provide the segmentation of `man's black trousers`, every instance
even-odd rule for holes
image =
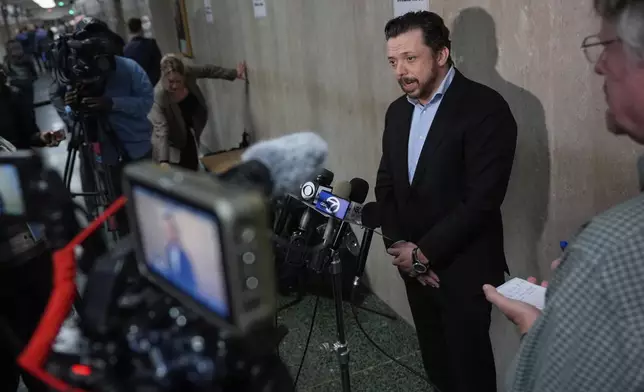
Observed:
[[[429,379],[443,392],[496,392],[496,378],[495,365],[489,333],[491,318],[491,306],[487,301],[481,288],[480,294],[464,295],[453,293],[442,288],[436,289],[429,286],[422,286],[417,280],[405,277],[406,290],[415,325],[424,366]],[[503,282],[502,272],[498,281]]]

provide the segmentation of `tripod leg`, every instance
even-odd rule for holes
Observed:
[[[334,251],[329,269],[332,276],[332,283],[336,317],[336,324],[338,340],[334,345],[334,349],[337,354],[341,372],[342,392],[350,392],[349,354],[348,344],[346,340],[344,325],[344,316],[342,294],[342,270],[339,252]]]
[[[70,147],[68,151],[65,167],[63,178],[64,183],[67,189],[70,190],[73,173],[76,159],[78,150],[74,147]]]

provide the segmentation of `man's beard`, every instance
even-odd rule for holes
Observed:
[[[410,98],[414,99],[429,98],[428,96],[433,89],[432,87],[436,79],[436,77],[431,78],[429,81],[422,85],[419,80],[413,77],[403,77],[398,80],[399,85],[405,94]],[[415,83],[417,87],[413,91],[409,92],[404,88],[406,83]]]
[[[421,93],[422,87],[418,79],[411,77],[403,77],[398,80],[399,85],[405,94],[406,93],[409,97],[414,98],[418,98],[416,95],[420,95],[420,91]],[[411,91],[413,92],[408,92],[406,89],[406,85],[409,84],[413,84],[414,82],[417,86],[417,90]],[[417,91],[415,95],[414,93],[414,91]]]

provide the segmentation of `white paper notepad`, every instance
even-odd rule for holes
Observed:
[[[508,298],[518,300],[532,305],[541,310],[545,307],[545,300],[546,288],[540,286],[519,278],[513,278],[497,288],[497,291]]]

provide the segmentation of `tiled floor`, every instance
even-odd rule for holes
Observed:
[[[344,312],[347,339],[350,351],[350,367],[352,391],[359,392],[386,392],[390,391],[411,392],[432,391],[431,387],[424,381],[413,375],[383,355],[370,344],[358,327],[349,306],[345,303]],[[298,383],[298,392],[312,392],[341,391],[339,366],[335,353],[329,349],[337,340],[336,333],[335,308],[331,299],[321,298],[309,348]],[[359,319],[367,332],[384,350],[402,362],[422,373],[422,363],[414,330],[402,320],[393,321],[375,314],[358,310]],[[302,302],[279,313],[278,322],[286,326],[289,331],[281,346],[280,353],[282,358],[289,367],[294,377],[301,359],[308,332],[316,297],[307,296]],[[36,108],[37,121],[41,130],[58,129],[64,125],[51,105]],[[58,168],[62,174],[67,156],[67,146],[65,142],[58,147],[43,149],[44,155],[50,166]],[[48,100],[47,90],[50,81],[45,78],[37,82],[36,101]],[[391,312],[385,304],[372,296],[365,301],[365,305],[369,308],[387,312]],[[79,189],[80,185],[78,173],[73,178],[72,189]],[[282,304],[288,302],[289,298],[279,298]]]
[[[400,391],[410,392],[431,391],[431,387],[425,382],[407,371],[386,357],[371,345],[359,329],[354,318],[349,305],[345,303],[344,310],[346,336],[350,351],[351,391],[377,392]],[[298,391],[303,392],[341,391],[340,374],[336,354],[328,349],[337,341],[334,303],[331,299],[321,298],[310,345],[298,384]],[[389,354],[418,372],[423,373],[422,362],[418,349],[415,331],[405,322],[399,319],[394,321],[366,311],[358,310],[358,316],[361,324],[372,339]],[[278,322],[288,327],[289,332],[281,346],[280,352],[283,359],[295,377],[303,352],[315,303],[315,297],[309,295],[299,304],[283,311],[278,316]],[[392,312],[387,306],[375,297],[369,296],[364,305],[368,308],[385,312]],[[287,302],[285,298],[281,298],[282,303]]]

